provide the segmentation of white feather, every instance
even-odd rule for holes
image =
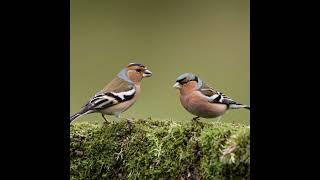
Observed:
[[[217,94],[215,94],[209,97],[208,98],[209,101],[213,101],[215,99],[220,95]]]
[[[134,88],[130,90],[125,92],[115,93],[114,92],[111,94],[115,94],[113,95],[120,97],[123,101],[125,99],[124,96],[129,96],[134,94],[135,92],[135,88]]]

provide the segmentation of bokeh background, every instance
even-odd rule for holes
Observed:
[[[250,43],[249,0],[163,0],[159,1],[143,0],[71,0],[71,65],[71,114],[76,113],[88,99],[101,89],[126,65],[131,62],[144,63],[153,73],[153,77],[143,80],[142,87],[142,94],[134,106],[122,114],[122,118],[141,118],[170,119],[178,121],[189,121],[193,116],[183,109],[180,103],[177,90],[172,88],[176,78],[181,74],[187,72],[193,72],[206,82],[241,103],[250,104],[250,80],[249,51]],[[249,124],[250,120],[250,112],[244,109],[230,111],[220,120],[226,122],[237,122]],[[90,114],[79,119],[75,122],[89,121],[102,123],[103,119],[100,114]],[[108,116],[109,120],[116,120],[116,118]],[[207,121],[216,121],[217,119],[204,120]]]

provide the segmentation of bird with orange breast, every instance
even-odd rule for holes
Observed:
[[[179,76],[176,80],[176,82],[173,87],[179,89],[180,93],[180,101],[182,105],[187,111],[196,116],[193,120],[199,119],[200,117],[205,118],[213,118],[220,117],[227,111],[231,109],[235,109],[244,108],[250,110],[250,106],[238,103],[230,98],[224,94],[213,88],[204,83],[199,77],[191,73],[186,73]]]
[[[136,63],[130,63],[108,84],[99,92],[94,95],[82,108],[81,110],[70,117],[70,123],[80,117],[87,114],[94,113],[100,113],[106,122],[109,123],[109,122],[105,117],[105,115],[113,115],[119,118],[121,113],[125,111],[133,105],[136,101],[141,91],[140,87],[142,79],[152,76],[152,72],[148,70],[146,66],[142,64]]]

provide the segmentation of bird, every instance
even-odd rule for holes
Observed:
[[[208,85],[196,75],[192,73],[184,73],[177,78],[173,87],[180,91],[180,101],[182,105],[187,111],[196,116],[191,120],[198,120],[200,117],[205,118],[214,118],[219,117],[218,121],[228,110],[233,109],[237,109],[244,108],[250,110],[250,106],[239,103],[235,101],[221,92],[213,88]]]
[[[82,106],[81,110],[70,117],[70,123],[84,115],[94,113],[100,113],[106,122],[106,123],[110,123],[105,117],[105,115],[113,115],[120,119],[120,114],[130,108],[136,101],[140,94],[141,90],[141,82],[143,78],[151,77],[152,73],[145,65],[138,63],[130,63],[118,73],[116,77],[110,82],[100,91],[93,96],[84,106]]]

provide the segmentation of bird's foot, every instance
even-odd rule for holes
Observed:
[[[104,125],[108,125],[112,123],[108,121],[104,121],[103,123]]]
[[[199,116],[197,116],[191,119],[194,121],[197,121],[201,118]]]
[[[126,117],[127,123],[127,127],[129,130],[130,131],[133,129],[134,125],[133,119],[127,118]]]
[[[133,120],[134,119],[126,118],[127,122],[127,123],[132,124],[134,123]]]

